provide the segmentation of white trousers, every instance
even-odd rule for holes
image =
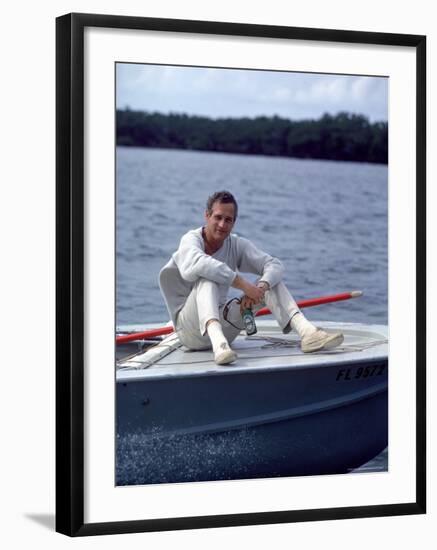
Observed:
[[[203,278],[199,278],[192,290],[186,302],[177,317],[176,328],[181,343],[189,349],[198,350],[211,348],[211,343],[206,330],[206,325],[209,320],[216,319],[220,322],[224,335],[230,344],[244,328],[239,302],[232,300],[221,306],[219,304],[219,292],[218,285],[212,281]],[[294,299],[284,284],[280,282],[265,293],[265,304],[260,304],[254,307],[254,313],[265,305],[269,308],[282,330],[287,327],[291,318],[300,311]]]

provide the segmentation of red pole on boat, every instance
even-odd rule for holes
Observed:
[[[137,340],[141,340],[169,334],[174,332],[173,326],[167,326],[154,329],[150,329],[143,332],[139,332],[120,336],[116,337],[116,344],[126,343]]]
[[[297,302],[298,307],[301,308],[310,307],[335,302],[342,301],[358,297],[362,295],[362,291],[353,291],[321,297],[303,300]],[[127,343],[133,341],[146,339],[169,334],[174,332],[173,326],[166,326],[160,328],[145,330],[147,331],[129,334],[116,337],[116,343],[118,344]],[[271,313],[268,308],[261,308],[256,314],[256,316],[260,316],[267,315]]]
[[[353,298],[358,297],[362,295],[362,291],[352,291],[333,295],[327,296],[309,299],[303,300],[296,304],[301,308],[310,307],[324,304],[346,300]],[[258,316],[267,315],[271,313],[268,308],[262,308],[255,314]]]

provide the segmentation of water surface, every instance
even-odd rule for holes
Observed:
[[[282,260],[286,270],[285,282],[297,300],[356,289],[364,291],[363,298],[306,310],[308,317],[315,319],[375,323],[387,323],[387,166],[333,161],[304,160],[274,157],[119,147],[117,151],[117,324],[163,322],[168,320],[168,314],[158,288],[158,272],[178,246],[180,238],[189,229],[201,226],[207,197],[216,190],[227,189],[237,197],[240,213],[233,232],[251,239],[259,247]]]

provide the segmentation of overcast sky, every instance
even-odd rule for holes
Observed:
[[[182,67],[117,63],[117,108],[129,108],[137,110],[194,114],[212,117],[253,117],[261,115],[276,115],[291,119],[318,118],[325,113],[335,114],[342,111],[366,115],[372,122],[388,119],[388,79],[381,77],[330,75],[267,71]]]

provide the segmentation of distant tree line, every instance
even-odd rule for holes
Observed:
[[[117,144],[127,146],[180,149],[302,158],[342,160],[377,163],[388,163],[388,124],[384,122],[370,123],[366,116],[342,112],[334,116],[327,114],[316,120],[312,119],[294,121],[276,116],[270,117],[262,116],[254,118],[229,118],[213,119],[205,117],[182,114],[161,114],[126,109],[117,111]]]

